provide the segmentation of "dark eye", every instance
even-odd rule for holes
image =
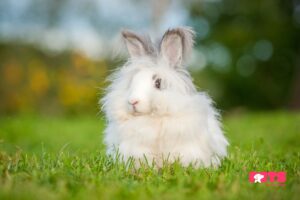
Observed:
[[[161,79],[159,78],[155,80],[155,86],[157,89],[161,89]]]

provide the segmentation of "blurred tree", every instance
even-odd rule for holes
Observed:
[[[243,0],[238,1],[230,0],[224,0],[222,1],[205,1],[199,4],[199,1],[193,1],[190,5],[192,23],[197,28],[197,32],[201,32],[201,19],[207,20],[210,27],[210,34],[205,38],[198,38],[198,42],[202,45],[207,46],[214,42],[220,43],[229,50],[231,58],[231,62],[224,66],[225,70],[215,65],[214,62],[209,63],[209,67],[205,69],[204,73],[209,74],[217,82],[223,94],[217,100],[225,109],[234,106],[244,106],[252,108],[264,108],[266,109],[286,107],[291,102],[297,102],[290,104],[299,108],[299,89],[298,84],[300,76],[295,74],[299,73],[299,51],[300,33],[299,28],[300,24],[295,22],[293,13],[295,9],[299,5],[296,1],[272,0],[255,0],[251,1]],[[218,55],[215,52],[213,59],[218,59]]]

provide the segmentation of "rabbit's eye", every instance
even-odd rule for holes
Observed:
[[[159,78],[155,80],[155,86],[157,89],[161,89],[161,79]]]

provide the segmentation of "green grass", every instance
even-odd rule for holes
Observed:
[[[143,167],[138,170],[115,161],[105,156],[102,141],[102,132],[104,125],[104,120],[94,116],[86,116],[69,118],[57,117],[17,116],[0,118],[0,199],[137,199],[296,199],[300,190],[300,114],[278,112],[280,113],[265,113],[247,114],[227,116],[224,121],[224,128],[231,144],[229,151],[230,155],[218,170],[208,169],[201,169],[195,170],[191,168],[184,169],[177,164],[169,165],[158,171],[149,167]],[[287,181],[285,186],[272,186],[264,184],[249,184],[247,175],[251,171],[287,171]]]

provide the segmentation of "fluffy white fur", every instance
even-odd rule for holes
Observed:
[[[142,162],[146,158],[149,162],[153,161],[160,168],[164,161],[171,162],[178,160],[184,166],[192,165],[198,167],[220,166],[220,160],[226,156],[228,143],[220,127],[218,112],[214,108],[211,100],[205,93],[197,91],[188,72],[183,66],[184,62],[192,48],[194,32],[189,28],[175,28],[167,31],[157,48],[148,37],[143,37],[129,31],[123,31],[122,34],[130,56],[128,62],[110,77],[111,84],[107,89],[107,93],[101,101],[108,122],[105,132],[105,141],[107,148],[107,153],[113,155],[119,152],[125,161],[131,157]],[[160,79],[160,88],[156,87],[157,79]]]

